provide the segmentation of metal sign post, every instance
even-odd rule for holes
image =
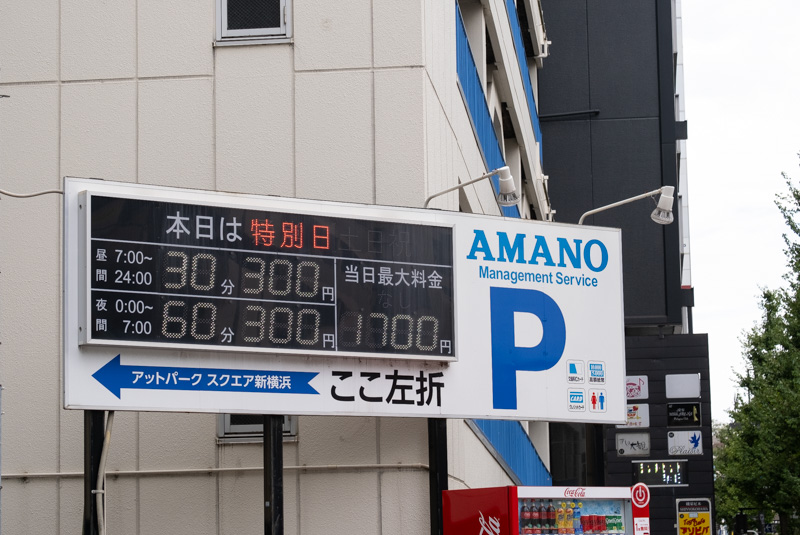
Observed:
[[[95,491],[104,437],[105,425],[105,412],[100,410],[85,410],[84,415],[84,496],[83,535],[95,535],[99,533],[96,495],[92,492]]]
[[[284,417],[279,415],[264,415],[263,420],[263,451],[264,473],[264,535],[283,535],[284,531],[283,504],[283,423]]]

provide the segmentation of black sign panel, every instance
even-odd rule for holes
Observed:
[[[89,286],[90,328],[92,341],[199,346],[211,346],[215,349],[280,351],[285,350],[442,358],[454,358],[454,297],[452,228],[448,227],[237,208],[119,198],[94,195],[90,204]]]
[[[687,461],[683,460],[660,460],[656,461],[638,461],[633,463],[633,475],[634,483],[643,483],[649,486],[679,486],[688,484],[687,475]]]
[[[668,415],[668,427],[697,427],[701,425],[701,406],[699,402],[688,402],[684,403],[667,403]]]

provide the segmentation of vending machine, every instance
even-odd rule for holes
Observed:
[[[518,486],[443,491],[443,535],[649,535],[649,490],[644,484],[638,484],[633,487],[540,487]]]

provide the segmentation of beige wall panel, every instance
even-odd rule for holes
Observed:
[[[448,464],[450,477],[450,488],[472,488],[513,485],[512,479],[508,475],[501,467],[464,420],[448,420]]]
[[[264,488],[263,471],[253,472],[234,472],[221,474],[219,483],[220,507],[220,533],[228,533],[240,535],[251,534],[256,535],[263,534],[264,513],[262,500],[264,495]],[[296,508],[297,480],[293,472],[286,471],[283,480],[284,504],[284,533],[288,534],[297,533],[297,512]],[[263,466],[263,457],[258,464]],[[259,446],[259,457],[262,451]]]
[[[3,255],[0,264],[2,291],[0,298],[0,339],[2,343],[2,358],[0,362],[0,375],[3,385],[3,472],[33,472],[58,470],[58,426],[62,400],[60,384],[60,338],[59,323],[61,314],[60,291],[60,241],[59,237],[60,197],[50,196],[30,199],[14,199],[3,196],[1,223],[4,230],[0,244]]]
[[[263,472],[234,472],[221,474],[219,480],[219,487],[220,533],[228,533],[240,535],[251,534],[256,535],[264,533],[264,485]]]
[[[394,464],[398,463],[409,464],[428,464],[428,449],[427,418],[381,418],[378,420],[380,437],[380,448],[379,455],[381,464]]]
[[[130,78],[136,76],[136,2],[98,2],[90,0],[73,0],[61,3],[61,76],[63,80],[91,80],[117,78]]]
[[[425,167],[424,74],[423,69],[394,69],[375,72],[375,101],[376,203],[389,205],[421,207],[425,199]]]
[[[2,196],[0,214],[0,250],[3,254],[0,259],[0,373],[3,385],[3,473],[58,471],[58,427],[62,401],[60,382],[60,319],[61,315],[60,288],[60,236],[61,198],[55,194],[27,199],[18,199]],[[7,86],[2,91],[14,94],[14,98],[0,102],[0,171],[3,178],[3,188],[17,192],[34,192],[49,189],[60,189],[61,182],[58,178],[58,87],[51,85],[36,86]],[[19,490],[26,494],[42,488],[44,482],[31,483]],[[3,506],[4,517],[9,506],[5,499],[11,492],[6,485]],[[45,516],[54,514],[52,506]]]
[[[296,68],[301,71],[309,70],[355,68],[371,67],[372,63],[372,19],[371,0],[341,0],[337,2],[294,2],[294,40]]]
[[[425,63],[430,78],[447,114],[452,113],[454,97],[457,93],[456,84],[455,6],[455,2],[425,2],[425,9]]]
[[[212,475],[199,475],[188,477],[144,477],[140,479],[140,503],[139,532],[143,534],[172,534],[217,535],[217,477]]]
[[[60,479],[56,484],[59,488],[58,498],[59,497],[58,511],[59,517],[58,522],[59,530],[55,533],[66,534],[80,533],[82,529],[83,513],[84,508],[83,497],[84,486],[82,478],[69,477]],[[45,533],[44,529],[41,533]]]
[[[216,155],[217,189],[227,191],[286,196],[294,196],[294,81],[292,48],[288,45],[272,45],[268,46],[220,47],[216,52],[215,98],[216,102]]]
[[[67,176],[100,178],[119,181],[136,181],[136,84],[132,81],[128,82],[67,84],[62,87],[62,173]]]
[[[24,482],[17,479],[12,480],[4,478],[2,493],[2,534],[7,535],[38,535],[50,533],[59,533],[58,505],[58,492],[57,485],[51,480],[30,479]],[[4,445],[8,442],[4,438]],[[71,533],[66,531],[61,533]]]
[[[549,439],[550,435],[549,430],[549,422],[530,421],[529,424],[529,434],[532,442],[545,466],[550,470],[550,448]]]
[[[0,48],[3,52],[0,75],[0,83],[58,80],[59,28],[59,0],[28,0],[26,1],[8,1],[0,2]],[[5,89],[1,92],[7,94]]]
[[[298,431],[299,465],[335,465],[368,464],[377,463],[377,440],[376,431],[377,419],[370,417],[336,417],[332,416],[318,417],[305,417],[299,422]]]
[[[296,78],[296,146],[297,150],[296,179],[298,197],[367,203],[374,203],[374,187],[372,74],[368,72],[347,71],[343,72],[319,72],[298,74]]]
[[[380,529],[378,475],[374,472],[346,472],[340,471],[333,473],[314,473],[302,474],[300,478],[300,529],[298,533],[314,535],[318,534],[331,535],[375,534],[382,533]]]
[[[284,472],[283,482],[284,488],[284,535],[300,534],[299,493],[300,489],[299,484],[299,476],[297,471]],[[284,455],[284,462],[286,466],[286,455]],[[255,535],[260,535],[260,532]]]
[[[175,79],[139,82],[139,182],[143,183],[203,189],[214,189],[214,154],[212,108],[213,82],[209,79]]]
[[[107,508],[107,533],[115,535],[137,535],[144,532],[139,532],[139,478],[131,476],[125,476],[119,478],[109,477],[106,484]],[[82,501],[82,495],[78,500]],[[78,531],[72,533],[79,533]]]
[[[143,77],[213,74],[213,43],[215,36],[215,3],[210,1],[200,2],[193,0],[138,0],[138,76]]]
[[[256,467],[263,468],[263,454],[261,438],[252,438],[253,442],[220,444],[218,447],[218,463],[219,467],[224,468]],[[284,450],[284,459],[287,453]]]
[[[33,192],[48,189],[61,189],[62,183],[59,172],[59,86],[54,85],[34,85],[4,86],[0,92],[11,95],[13,98],[0,100],[0,169],[3,188],[17,192]],[[8,211],[16,206],[27,211],[35,208],[42,199],[17,201],[4,197],[0,217],[8,215]],[[48,227],[53,232],[57,232],[58,228]],[[1,81],[5,72],[5,68],[0,74]],[[59,197],[57,203],[61,202]]]
[[[135,470],[139,468],[139,435],[140,417],[143,413],[127,411],[116,411],[113,424],[111,439],[108,452],[107,467],[109,471]]]
[[[59,444],[60,448],[59,463],[61,472],[83,472],[83,462],[84,420],[83,422],[84,411],[80,410],[59,410],[59,418],[60,422],[59,433]],[[63,405],[63,399],[60,398],[58,406]],[[115,423],[114,435],[117,435],[117,428]]]
[[[157,413],[141,412],[139,433],[140,469],[145,470],[155,469],[210,468],[216,466],[216,415],[210,414],[180,413]]]
[[[428,79],[425,84],[425,133],[427,172],[427,189],[425,197],[457,185],[457,169],[463,168],[463,163],[457,146],[444,108],[437,92]],[[459,210],[458,193],[451,193],[432,200],[429,206],[441,209],[452,210]]]
[[[423,2],[419,0],[407,0],[403,1],[389,0],[373,0],[374,67],[421,66],[424,61],[424,39]]]
[[[460,158],[466,166],[466,174],[462,168],[458,175],[460,182],[475,178],[487,172],[479,145],[473,129],[469,115],[459,94],[460,107],[456,106],[453,113],[449,117],[448,123],[452,130],[460,154]],[[484,180],[466,188],[464,192],[469,201],[472,212],[499,215],[500,211],[495,200],[493,189],[489,180]]]
[[[381,493],[382,533],[423,534],[430,532],[429,501],[429,473],[425,471],[386,471],[381,474]]]

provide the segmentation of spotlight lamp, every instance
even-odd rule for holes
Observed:
[[[673,214],[674,190],[674,186],[663,186],[662,188],[604,206],[588,211],[580,217],[578,224],[583,224],[585,218],[590,215],[636,201],[647,198],[652,198],[660,194],[656,207],[651,214],[651,219],[655,222],[662,225],[667,225],[673,222],[674,218]]]
[[[496,201],[500,207],[504,207],[516,205],[520,200],[520,196],[516,188],[515,183],[508,166],[505,166],[489,172],[476,178],[439,192],[429,196],[422,207],[427,208],[431,200],[437,197],[445,194],[465,187],[490,177],[497,174],[499,178],[499,190],[496,196]]]

